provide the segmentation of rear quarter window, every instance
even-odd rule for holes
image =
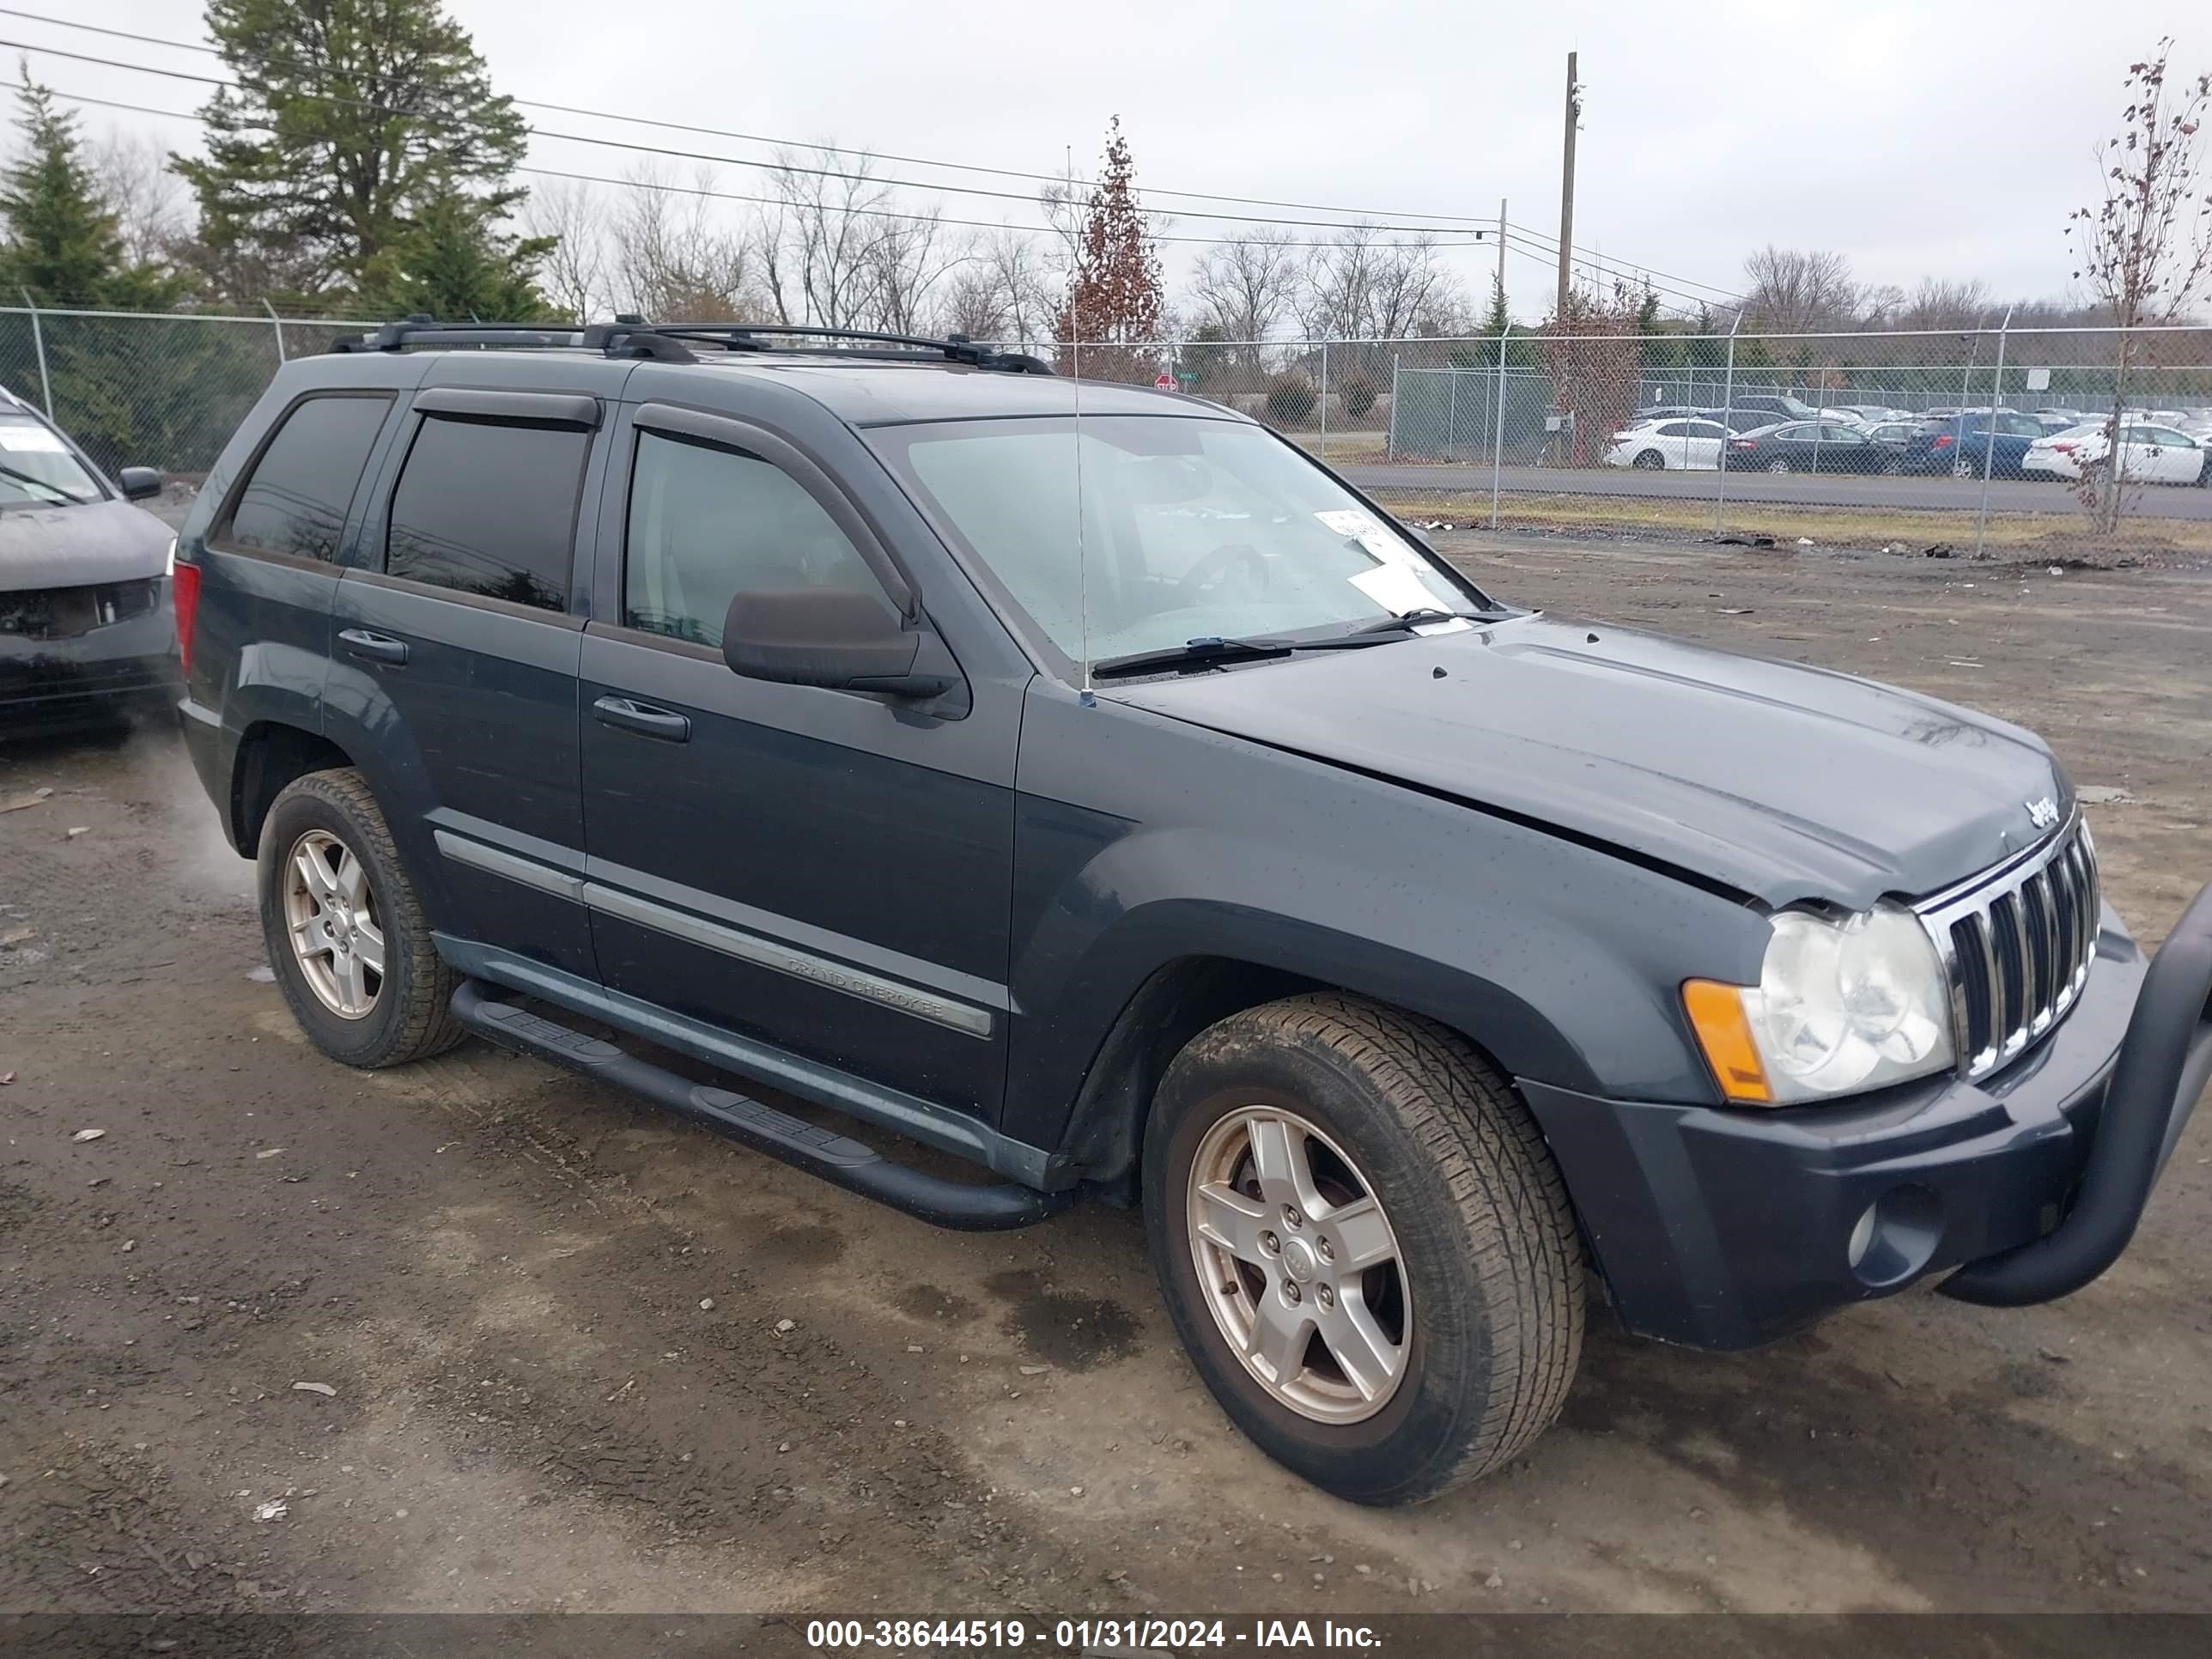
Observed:
[[[219,549],[335,562],[351,501],[392,399],[389,394],[331,393],[311,397],[291,407],[264,447],[210,541]]]
[[[422,421],[392,496],[386,544],[386,574],[474,595],[557,612],[568,605],[577,505],[592,434],[573,428],[432,416]]]

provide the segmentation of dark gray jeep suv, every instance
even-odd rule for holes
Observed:
[[[1067,380],[967,343],[625,321],[568,332],[400,324],[283,371],[222,456],[181,539],[175,585],[191,753],[234,847],[257,860],[270,958],[291,1009],[325,1054],[362,1067],[418,1059],[476,1033],[638,1091],[835,1182],[951,1227],[1018,1226],[1091,1193],[1141,1205],[1160,1285],[1191,1358],[1228,1413],[1274,1457],[1334,1492],[1370,1504],[1417,1499],[1514,1457],[1558,1413],[1575,1369],[1590,1282],[1631,1331],[1706,1348],[1751,1346],[1933,1273],[1964,1300],[2007,1305],[2065,1295],[2118,1256],[2212,1066],[2212,889],[2148,964],[2100,896],[2093,843],[2045,744],[1986,716],[1857,680],[1528,612],[1480,591],[1328,470],[1258,425],[1193,398]],[[981,1166],[965,1181],[830,1127],[854,1121]],[[807,1117],[702,1079],[752,1079]]]

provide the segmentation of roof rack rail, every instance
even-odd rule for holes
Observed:
[[[979,344],[964,334],[955,333],[941,337],[822,325],[781,324],[655,322],[646,326],[669,338],[710,340],[742,349],[763,349],[761,337],[848,341],[935,352],[948,361],[977,368],[1007,372],[1052,374],[1051,368],[1033,355],[999,351]],[[890,360],[903,360],[914,355],[912,349],[866,354]]]
[[[331,352],[402,351],[411,346],[484,346],[596,349],[608,356],[674,362],[698,362],[693,345],[714,345],[726,351],[772,353],[771,337],[861,342],[864,349],[845,348],[842,354],[885,361],[910,361],[921,352],[936,353],[945,361],[988,370],[1050,375],[1052,368],[1033,355],[994,350],[956,332],[942,338],[872,331],[798,325],[726,323],[654,323],[633,314],[618,314],[612,322],[572,325],[539,323],[447,323],[420,314],[381,325],[369,333],[333,340]]]

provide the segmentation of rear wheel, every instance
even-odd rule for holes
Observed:
[[[1778,474],[1789,473],[1792,470],[1790,463],[1787,459],[1778,458],[1769,462],[1765,470],[1771,473]]]
[[[1636,468],[1648,470],[1663,470],[1665,465],[1663,455],[1655,449],[1647,449],[1638,453],[1633,459],[1632,465]]]
[[[1977,468],[1974,463],[1966,457],[1961,456],[1954,460],[1951,471],[1953,477],[1961,479],[1969,479],[1977,476]]]
[[[459,977],[435,955],[428,927],[375,799],[358,772],[349,769],[307,775],[286,787],[273,803],[263,827],[258,861],[260,911],[269,961],[282,993],[304,1032],[324,1054],[349,1065],[372,1069],[422,1058],[452,1047],[465,1035],[447,1008]]]
[[[1583,1315],[1582,1261],[1563,1183],[1535,1126],[1509,1084],[1457,1035],[1425,1019],[1335,994],[1291,999],[1231,1016],[1192,1040],[1164,1078],[1146,1133],[1143,1184],[1148,1242],[1170,1314],[1200,1374],[1232,1419],[1270,1455],[1336,1496],[1375,1505],[1418,1501],[1498,1467],[1522,1451],[1557,1416],[1577,1362]]]

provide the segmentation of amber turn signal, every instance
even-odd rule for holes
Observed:
[[[1707,1061],[1725,1097],[1733,1103],[1771,1104],[1774,1097],[1743,1006],[1741,987],[1711,981],[1690,980],[1683,982],[1682,997],[1686,1012]]]

